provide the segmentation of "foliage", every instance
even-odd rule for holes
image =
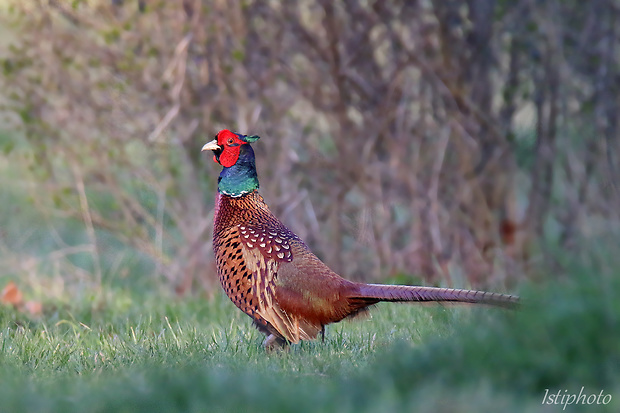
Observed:
[[[19,183],[3,181],[3,186],[27,184],[38,213],[47,218],[62,215],[82,227],[84,237],[66,246],[89,254],[88,272],[97,280],[114,270],[103,256],[108,243],[118,243],[149,262],[154,276],[162,275],[181,293],[196,285],[209,289],[213,282],[209,237],[216,169],[198,150],[216,131],[224,127],[264,137],[256,147],[263,193],[275,212],[334,268],[349,278],[375,279],[400,273],[418,273],[429,283],[503,286],[528,269],[528,264],[546,258],[537,246],[541,236],[554,238],[570,249],[591,225],[586,217],[617,223],[617,135],[618,57],[613,52],[619,36],[613,29],[618,10],[612,1],[578,2],[460,2],[332,1],[271,2],[262,0],[221,2],[191,0],[180,2],[105,1],[9,1],[2,17],[8,39],[0,44],[3,125],[13,132],[0,145],[13,168],[25,166]],[[559,231],[547,231],[549,224],[562,227]]]

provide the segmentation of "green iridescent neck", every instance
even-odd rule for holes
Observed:
[[[229,167],[224,167],[218,179],[218,189],[220,193],[233,197],[239,197],[245,194],[253,191],[259,188],[259,184],[256,169],[254,152],[249,144],[241,145],[238,161],[233,166]]]

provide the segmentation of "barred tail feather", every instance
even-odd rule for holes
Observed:
[[[400,302],[450,302],[473,303],[485,304],[509,308],[516,307],[519,301],[519,297],[512,295],[503,294],[480,291],[459,289],[400,285],[360,284],[356,295],[349,297],[354,300],[366,301],[370,303],[375,303],[379,301]]]

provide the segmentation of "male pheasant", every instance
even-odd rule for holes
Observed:
[[[312,253],[303,241],[274,216],[258,192],[259,187],[253,150],[250,144],[258,140],[259,136],[247,136],[222,129],[214,140],[204,145],[202,151],[213,150],[214,161],[224,166],[219,178],[214,221],[213,246],[221,285],[234,304],[253,319],[257,327],[266,334],[265,347],[272,348],[315,338],[319,333],[323,334],[325,325],[336,322],[353,315],[380,301],[402,302],[419,301],[479,303],[503,306],[514,306],[519,298],[515,296],[469,290],[413,286],[367,284],[354,282],[344,279],[330,269]]]

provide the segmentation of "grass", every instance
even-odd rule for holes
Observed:
[[[226,391],[227,397],[232,397],[231,386],[242,385],[241,393],[251,399],[260,396],[262,385],[277,386],[280,382],[292,391],[300,384],[309,380],[317,384],[330,378],[351,376],[368,366],[377,350],[400,338],[419,340],[429,332],[434,318],[438,319],[439,326],[447,326],[449,319],[460,315],[441,309],[423,309],[410,306],[384,306],[378,309],[372,321],[357,323],[342,323],[331,328],[325,343],[315,342],[294,346],[287,352],[276,354],[265,353],[261,346],[262,337],[227,299],[219,296],[211,300],[192,298],[181,300],[170,297],[158,300],[153,297],[135,303],[128,309],[120,310],[119,303],[111,302],[103,308],[93,309],[85,303],[59,309],[52,315],[41,320],[28,320],[20,313],[4,308],[1,319],[3,328],[0,333],[1,377],[12,379],[11,390],[0,398],[0,411],[3,404],[11,400],[12,405],[3,405],[8,410],[85,410],[81,404],[70,401],[99,396],[104,411],[117,411],[113,398],[106,397],[107,391],[122,392],[131,389],[125,396],[149,411],[150,398],[171,408],[168,397],[195,398],[197,403],[213,403],[210,397],[203,396],[218,389]],[[225,398],[219,398],[223,408],[229,407]],[[170,386],[176,389],[170,393],[162,392]],[[142,392],[151,396],[140,401]],[[242,403],[240,398],[233,397],[234,403]],[[186,410],[181,403],[176,409]],[[122,389],[116,386],[120,380]]]
[[[292,346],[288,352],[268,354],[261,347],[262,336],[250,325],[249,320],[220,295],[208,300],[196,296],[182,299],[148,292],[127,297],[108,291],[108,299],[95,305],[85,299],[46,312],[42,319],[32,319],[5,306],[0,311],[0,411],[90,411],[97,412],[116,411],[410,411],[558,411],[564,406],[541,406],[544,390],[577,392],[583,385],[586,392],[612,394],[612,403],[588,411],[616,411],[620,405],[620,303],[614,298],[620,290],[620,277],[592,277],[585,268],[574,268],[569,279],[526,291],[528,305],[516,312],[485,308],[433,307],[381,304],[374,309],[372,320],[345,322],[330,326],[325,342],[317,341]],[[566,411],[585,411],[583,406],[568,406]]]

